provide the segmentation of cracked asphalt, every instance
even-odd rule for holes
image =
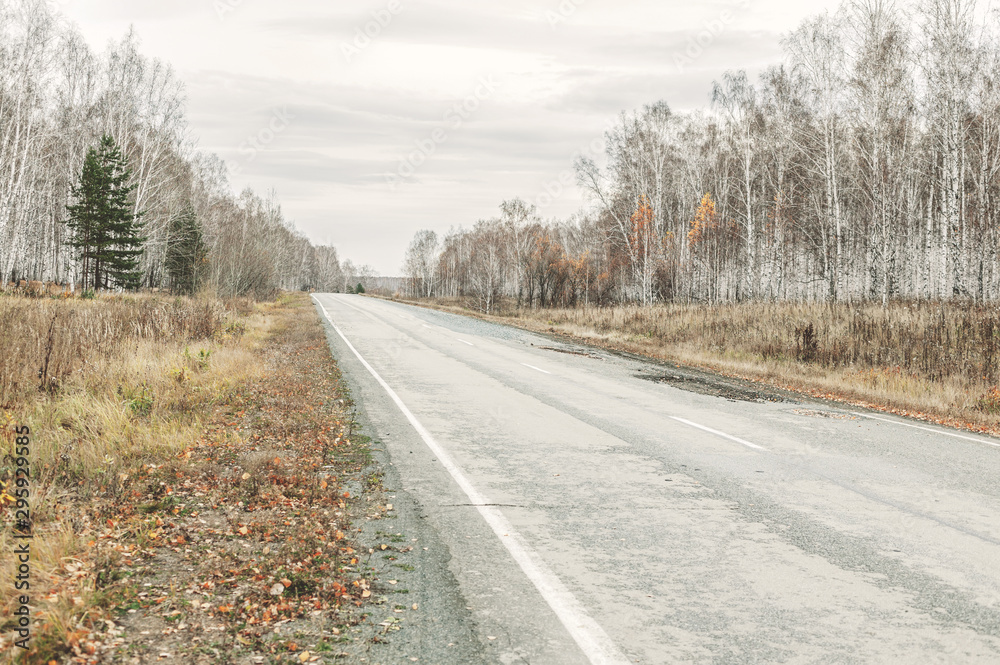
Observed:
[[[407,584],[421,594],[427,609],[367,655],[371,662],[510,663],[1000,663],[1000,441],[819,402],[707,374],[586,348],[480,320],[357,296],[317,295],[318,313],[328,319],[330,345],[350,384],[386,475],[386,491],[399,507],[396,529],[421,545]]]

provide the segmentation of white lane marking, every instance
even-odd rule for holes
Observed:
[[[767,449],[763,447],[745,440],[682,418],[673,416],[670,416],[672,419],[695,428],[705,431],[720,437],[727,439],[756,450],[767,451]]]
[[[545,600],[591,663],[595,665],[624,665],[630,662],[620,651],[600,625],[589,616],[581,604],[526,544],[498,508],[487,505],[489,501],[475,489],[448,454],[417,419],[395,392],[361,355],[331,319],[325,307],[317,300],[325,317],[347,346],[387,393],[442,465],[480,513],[489,526]]]
[[[524,363],[520,363],[524,366],[545,374],[551,374],[551,372],[541,369],[532,365],[531,365]]]
[[[458,340],[457,341],[461,342],[470,346],[475,346],[475,345],[465,340],[458,338],[454,338]]]
[[[936,429],[912,424],[888,418],[884,418],[859,412],[850,412],[852,415],[881,421],[912,428],[918,429],[936,434],[962,439],[995,447],[1000,447],[1000,443],[992,442],[982,439]]]
[[[423,327],[429,329],[433,329],[432,326],[426,324],[422,324]]]

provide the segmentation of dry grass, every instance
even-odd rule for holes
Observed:
[[[185,430],[195,425],[194,418],[177,418],[178,414],[191,414],[200,402],[255,369],[251,351],[252,340],[240,340],[246,327],[247,304],[227,308],[221,302],[184,299],[117,298],[95,301],[65,300],[33,300],[0,297],[0,408],[8,422],[32,423],[34,461],[46,482],[58,478],[82,485],[85,491],[105,490],[107,474],[142,462],[142,458],[175,449],[185,437]],[[13,444],[8,433],[3,446]],[[0,466],[0,480],[7,470]]]
[[[495,319],[533,330],[568,334],[591,343],[716,370],[723,373],[772,383],[804,392],[985,431],[1000,431],[1000,308],[966,303],[896,302],[885,309],[875,304],[755,303],[708,306],[688,305],[540,310],[518,310],[511,308]],[[455,301],[435,301],[436,306],[470,313]]]
[[[4,381],[0,428],[0,481],[8,484],[13,474],[13,425],[29,424],[32,430],[31,652],[19,651],[12,644],[15,558],[0,555],[0,618],[0,663],[147,663],[173,653],[168,662],[300,661],[305,649],[333,651],[339,645],[327,637],[362,620],[376,581],[374,568],[361,569],[351,526],[356,514],[379,520],[388,509],[344,490],[361,484],[371,459],[366,438],[355,435],[347,397],[309,296],[297,293],[271,303],[223,302],[209,299],[109,298],[93,302],[0,298],[0,369]],[[0,498],[0,552],[14,551],[13,510]],[[289,630],[276,640],[275,623]]]
[[[148,464],[161,463],[192,444],[201,433],[199,412],[233,385],[259,374],[262,366],[253,350],[267,332],[268,317],[246,302],[224,304],[217,301],[141,297],[100,299],[93,301],[44,299],[40,301],[0,295],[0,481],[7,489],[13,476],[14,424],[31,426],[32,518],[31,594],[35,623],[33,638],[44,652],[48,643],[70,643],[81,626],[85,625],[94,600],[93,572],[101,563],[87,558],[86,549],[93,527],[130,504],[132,481]],[[0,585],[0,628],[7,638],[15,596],[13,550],[13,511],[3,504],[4,529],[0,533],[0,579],[9,581]],[[0,661],[11,662],[16,653],[0,645]]]

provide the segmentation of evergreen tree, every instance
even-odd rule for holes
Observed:
[[[192,294],[197,290],[203,267],[207,259],[207,249],[203,242],[201,227],[196,218],[193,208],[188,204],[181,213],[172,218],[170,223],[165,263],[172,290],[179,293]]]
[[[131,173],[124,156],[112,137],[105,134],[99,147],[88,150],[80,180],[71,190],[77,204],[66,206],[70,216],[66,223],[72,231],[69,245],[78,251],[83,264],[83,286],[98,289],[112,286],[128,289],[138,289],[141,279],[139,264],[145,238],[140,235],[143,226],[139,219],[141,215],[132,214],[129,198],[135,187],[128,184]]]

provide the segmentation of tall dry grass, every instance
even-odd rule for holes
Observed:
[[[0,483],[8,484],[13,476],[14,424],[31,426],[32,510],[32,603],[35,607],[36,638],[68,641],[84,620],[94,596],[93,563],[84,554],[96,528],[106,519],[131,511],[135,487],[145,468],[168,461],[198,440],[201,415],[234,386],[261,376],[262,368],[257,352],[271,325],[267,307],[244,301],[226,303],[215,300],[153,297],[112,297],[93,300],[29,299],[0,295]],[[7,631],[14,599],[13,584],[0,584],[0,633]],[[1,501],[4,525],[0,533],[0,551],[13,552],[12,509]],[[13,580],[14,557],[0,557],[0,579]],[[0,663],[17,655],[0,647]]]

